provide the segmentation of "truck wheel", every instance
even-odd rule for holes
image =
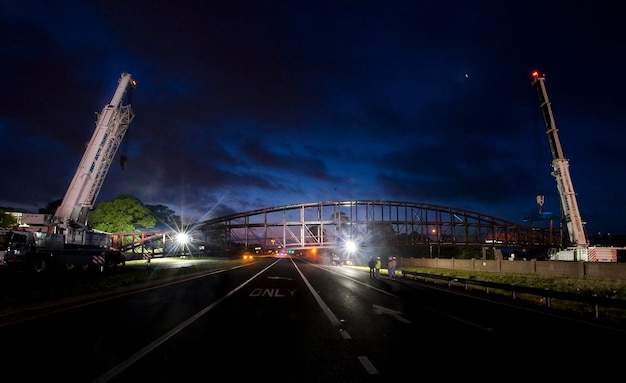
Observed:
[[[125,258],[120,254],[122,253],[111,253],[106,256],[105,260],[104,269],[108,271],[109,271],[116,269],[119,265],[124,265],[125,261]]]
[[[110,271],[113,270],[116,266],[116,262],[112,259],[111,258],[107,258],[104,265],[104,270]]]
[[[39,256],[33,260],[31,267],[32,269],[35,273],[42,273],[47,270],[48,266],[48,263],[45,257]]]

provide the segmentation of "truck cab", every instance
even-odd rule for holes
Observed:
[[[34,236],[30,233],[25,231],[7,230],[0,230],[0,266],[6,266],[20,264],[24,262],[29,258],[29,254],[33,252],[35,245]]]

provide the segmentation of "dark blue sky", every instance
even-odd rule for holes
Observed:
[[[544,211],[559,212],[559,198],[551,169],[551,155],[530,73],[536,69],[546,74],[546,84],[581,211],[589,233],[626,234],[623,158],[625,135],[626,47],[623,6],[614,2],[525,1],[521,2],[458,1],[52,1],[11,0],[0,3],[0,90],[1,176],[0,205],[32,212],[63,196],[95,127],[93,117],[113,96],[121,72],[130,72],[138,82],[132,105],[136,115],[118,155],[127,154],[129,161],[125,170],[113,163],[96,202],[109,201],[122,194],[132,194],[148,205],[165,204],[186,218],[195,220],[267,207],[308,202],[354,199],[424,202],[477,211],[522,224],[525,216],[537,213],[536,194],[545,194]]]

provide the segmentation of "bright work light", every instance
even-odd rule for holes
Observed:
[[[348,253],[354,253],[357,249],[356,243],[355,242],[350,240],[345,243],[345,249],[346,249]]]
[[[176,240],[179,245],[184,245],[189,242],[189,236],[187,233],[181,232],[176,234]]]

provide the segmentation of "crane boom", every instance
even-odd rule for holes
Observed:
[[[540,103],[540,106],[546,126],[546,131],[552,155],[552,166],[553,170],[552,174],[555,178],[561,202],[561,207],[566,226],[569,241],[568,246],[578,248],[582,250],[588,247],[589,243],[585,232],[569,170],[569,161],[564,156],[550,103],[545,85],[545,76],[534,72],[532,85],[536,88]]]
[[[62,201],[55,214],[54,221],[61,229],[67,228],[68,222],[75,222],[84,226],[87,222],[88,211],[93,209],[94,203],[101,189],[104,180],[125,134],[134,116],[130,103],[131,90],[136,87],[136,82],[129,73],[124,72],[120,76],[117,89],[110,103],[103,108],[101,112],[96,114],[96,127],[83,155],[82,159]]]

